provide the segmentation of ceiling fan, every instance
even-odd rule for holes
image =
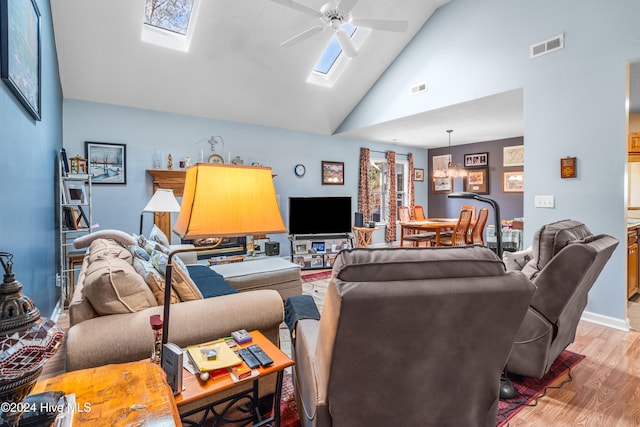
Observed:
[[[335,0],[326,3],[318,10],[312,8],[296,2],[292,0],[271,0],[271,1],[321,19],[322,24],[316,25],[289,39],[281,43],[281,46],[290,47],[319,33],[327,29],[335,31],[337,39],[343,51],[348,57],[352,57],[356,56],[358,52],[353,44],[349,35],[341,26],[345,23],[349,23],[357,27],[369,28],[373,30],[378,30],[398,32],[403,32],[407,30],[409,22],[405,21],[378,19],[362,18],[353,17],[350,13],[359,0]]]

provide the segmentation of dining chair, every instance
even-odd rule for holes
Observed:
[[[426,219],[426,216],[425,216],[423,207],[419,205],[418,205],[414,207],[414,219],[417,221],[422,221]]]
[[[481,208],[478,212],[476,220],[472,228],[471,226],[472,232],[467,234],[472,236],[468,242],[470,244],[476,244],[483,245],[485,244],[484,237],[484,231],[486,224],[488,216],[489,208]]]
[[[428,232],[420,233],[416,230],[406,229],[404,232],[400,246],[403,246],[405,241],[412,242],[412,246],[416,247],[420,246],[420,243],[425,243],[427,247],[431,245],[431,241],[435,239],[435,232]],[[398,217],[400,222],[407,222],[411,221],[410,210],[408,206],[398,206]]]
[[[463,209],[467,209],[472,211],[472,213],[471,220],[473,221],[476,217],[476,207],[473,205],[464,205],[460,208]]]
[[[458,220],[455,226],[451,235],[441,236],[440,241],[440,246],[462,246],[467,245],[467,235],[472,215],[472,210],[468,209],[461,209]]]

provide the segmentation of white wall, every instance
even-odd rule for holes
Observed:
[[[359,147],[368,147],[374,150],[394,149],[399,153],[413,152],[415,167],[427,169],[427,152],[423,150],[364,141],[181,115],[66,99],[64,103],[64,145],[69,156],[85,155],[84,141],[105,142],[126,144],[127,164],[127,185],[93,185],[93,220],[103,229],[115,228],[128,232],[138,232],[140,213],[152,195],[152,180],[145,170],[153,168],[153,155],[155,150],[161,151],[165,169],[167,154],[172,153],[174,168],[178,169],[178,162],[188,154],[193,161],[199,161],[201,150],[205,149],[205,160],[211,152],[206,140],[215,135],[222,135],[225,145],[224,158],[240,156],[246,165],[255,162],[271,167],[277,176],[274,180],[285,224],[288,223],[288,197],[293,196],[347,195],[352,197],[353,211],[357,211],[357,189],[359,173]],[[345,162],[345,186],[321,185],[321,160]],[[428,180],[416,183],[416,203],[426,205],[428,186]],[[280,241],[281,254],[289,254],[289,243],[286,235],[273,235],[271,239]],[[301,178],[295,177],[293,169],[298,162],[306,165],[306,175]],[[151,214],[145,214],[143,231],[147,234],[153,221]],[[384,242],[384,230],[380,229],[374,236],[374,242]]]
[[[640,12],[640,2],[633,0],[608,1],[604,0],[541,0],[533,2],[524,0],[454,0],[439,9],[348,118],[339,131],[357,128],[518,88],[524,89],[525,195],[524,200],[525,238],[528,243],[534,231],[545,223],[566,218],[581,220],[595,233],[609,233],[622,241],[591,292],[587,310],[623,322],[626,316],[625,184],[626,164],[626,63],[640,55],[640,27],[636,22]],[[564,50],[529,60],[529,46],[562,33],[566,36]],[[562,180],[559,176],[559,158],[574,155],[578,160],[578,178]],[[406,81],[425,81],[429,84],[429,96],[413,97],[406,95]],[[534,195],[555,195],[555,209],[541,209],[533,207]]]

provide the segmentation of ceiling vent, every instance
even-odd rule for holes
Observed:
[[[410,94],[413,95],[427,91],[427,83],[425,82],[424,82],[411,86],[410,90]]]
[[[530,47],[530,58],[534,58],[554,51],[559,50],[564,48],[564,36],[565,35],[561,34],[552,38],[536,44],[531,46]]]

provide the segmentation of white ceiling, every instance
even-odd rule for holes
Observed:
[[[318,23],[316,18],[267,0],[201,0],[189,53],[167,49],[140,41],[145,0],[53,0],[51,4],[63,95],[68,98],[169,112],[331,135],[437,8],[450,0],[359,0],[351,13],[356,17],[408,20],[410,29],[404,33],[373,31],[332,89],[306,83],[308,75],[333,33],[326,31],[293,47],[281,48],[280,43]],[[444,146],[447,142],[446,128],[453,128],[452,144],[499,139],[522,135],[522,91],[514,91],[341,134],[349,137],[427,147]],[[318,10],[323,4],[324,0],[297,0],[302,4]]]

